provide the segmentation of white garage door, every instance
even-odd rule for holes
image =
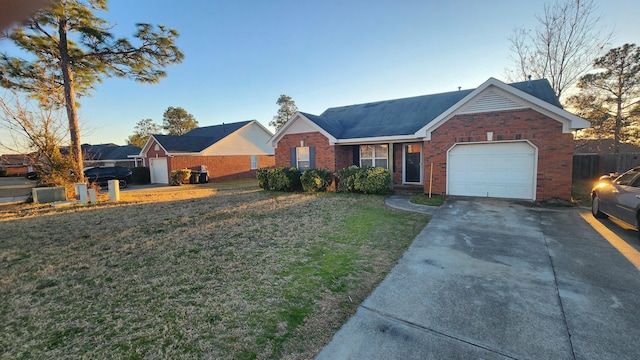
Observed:
[[[449,150],[448,159],[447,192],[451,195],[525,199],[535,200],[536,150],[529,142],[511,142],[507,143],[458,144]]]
[[[151,183],[165,184],[169,184],[167,158],[150,158],[149,161],[150,173],[150,177]]]

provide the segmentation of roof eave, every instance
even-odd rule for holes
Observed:
[[[417,136],[414,134],[410,134],[406,135],[383,136],[371,137],[353,138],[337,139],[334,144],[343,145],[350,145],[373,143],[392,143],[412,141],[422,141],[423,137]]]
[[[336,144],[337,139],[324,129],[314,122],[305,116],[300,112],[296,112],[270,139],[267,143],[270,143],[272,147],[277,148],[277,143],[287,134],[287,130],[297,121],[305,121],[312,125],[314,128],[328,139],[330,144]]]

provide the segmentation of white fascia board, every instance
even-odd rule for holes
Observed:
[[[306,117],[300,112],[296,112],[285,124],[285,125],[272,136],[268,143],[275,148],[277,148],[277,144],[281,138],[287,135],[289,129],[297,122],[302,122],[314,130],[321,133],[328,139],[330,144],[335,144],[337,140],[325,130]]]
[[[203,154],[201,152],[195,153],[190,153],[186,152],[182,153],[180,152],[176,152],[178,153],[166,153],[168,157],[185,156],[208,156]]]
[[[162,149],[165,153],[165,154],[169,155],[169,153],[156,138],[152,135],[151,134],[149,138],[143,147],[140,153],[140,156],[143,157],[145,156],[142,154],[146,154],[149,151],[151,144],[155,141]]]
[[[539,111],[552,118],[563,123],[563,132],[568,133],[575,129],[586,128],[590,126],[589,122],[581,118],[525,92],[517,89],[494,78],[490,78],[473,91],[415,133],[416,136],[424,137],[427,141],[431,139],[431,132],[455,115],[456,111],[479,94],[491,86],[495,87],[535,105],[537,111]]]
[[[402,136],[392,136],[372,137],[358,138],[340,139],[335,142],[335,144],[345,145],[350,144],[361,144],[384,143],[391,143],[408,142],[423,141],[423,138],[418,136],[412,135],[404,135]]]

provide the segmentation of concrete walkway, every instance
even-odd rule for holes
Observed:
[[[579,217],[582,210],[574,208],[543,209],[533,205],[499,200],[458,198],[447,200],[385,279],[360,306],[357,312],[334,336],[332,340],[316,357],[321,360],[329,359],[640,359],[640,278],[638,270]],[[393,196],[388,201],[396,207],[413,209],[416,205],[406,203],[405,199]]]

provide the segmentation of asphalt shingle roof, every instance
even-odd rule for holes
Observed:
[[[164,148],[167,152],[200,152],[214,144],[248,124],[252,121],[245,121],[235,123],[216,125],[196,128],[182,135],[154,135],[154,137]]]
[[[428,95],[347,106],[330,108],[324,111],[320,116],[305,113],[301,113],[336,138],[342,139],[406,135],[413,134],[475,90],[471,89]],[[562,107],[546,79],[508,84],[515,88],[530,94],[557,107]]]
[[[140,147],[130,145],[120,146],[110,143],[108,144],[99,144],[95,145],[85,144],[81,146],[82,151],[86,160],[113,160],[128,159],[128,155],[138,155],[142,151]]]

